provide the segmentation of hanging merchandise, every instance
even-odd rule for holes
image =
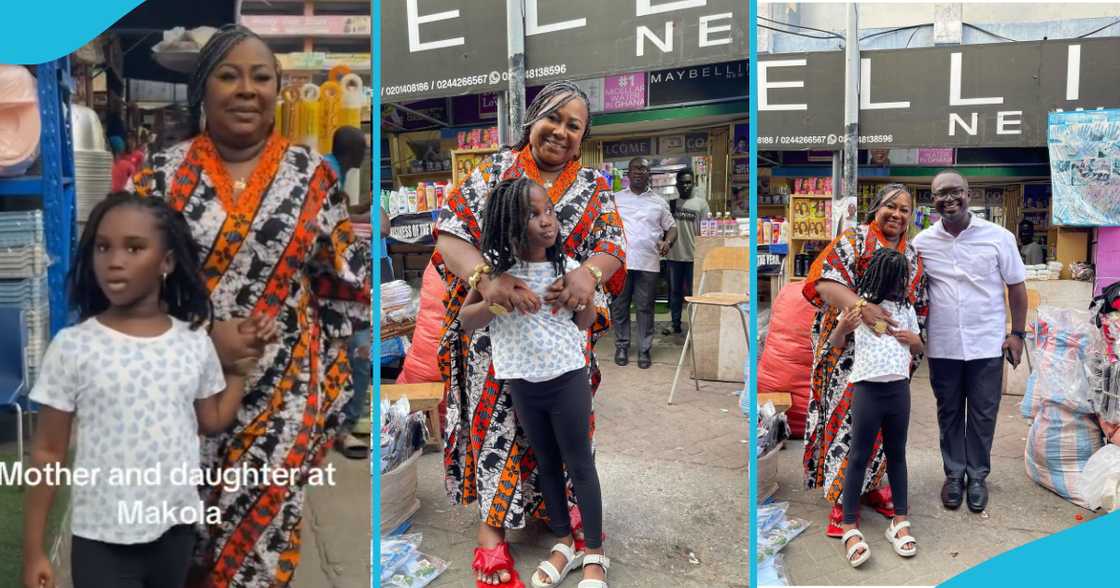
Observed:
[[[336,81],[330,80],[320,85],[318,140],[318,150],[322,153],[330,153],[332,149],[334,132],[340,125],[342,113],[342,86]]]
[[[0,176],[21,176],[34,162],[38,156],[41,127],[37,94],[37,81],[25,67],[17,65],[0,65],[0,137]]]
[[[348,73],[340,79],[343,92],[341,125],[350,127],[361,128],[361,115],[363,106],[367,103],[365,90],[361,77],[352,73]]]
[[[298,124],[295,142],[304,145],[313,150],[319,150],[320,99],[321,93],[319,87],[312,84],[306,84],[302,87],[299,105]]]
[[[277,123],[277,132],[292,142],[299,142],[300,116],[301,88],[294,85],[287,85],[282,88],[277,106],[278,110]]]

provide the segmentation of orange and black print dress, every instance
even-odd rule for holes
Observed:
[[[135,191],[163,198],[184,215],[201,250],[203,271],[216,320],[242,319],[259,312],[276,319],[281,330],[280,340],[269,345],[247,381],[245,397],[235,423],[227,433],[203,440],[202,467],[258,471],[281,468],[300,472],[295,484],[247,486],[234,491],[210,487],[202,489],[206,505],[220,507],[222,523],[205,528],[200,537],[197,563],[205,573],[207,588],[287,586],[298,564],[305,485],[311,470],[319,464],[341,422],[341,409],[353,392],[345,342],[356,328],[370,328],[370,244],[354,238],[344,198],[331,167],[316,153],[272,135],[246,185],[234,200],[233,184],[209,138],[204,135],[150,156],[150,166],[133,180]]]

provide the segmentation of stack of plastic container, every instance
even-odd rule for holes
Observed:
[[[50,332],[47,269],[49,263],[43,228],[42,211],[0,212],[0,306],[23,308],[28,329],[27,345],[25,355],[29,381],[34,382],[49,339]]]

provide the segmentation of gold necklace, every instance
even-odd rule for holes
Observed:
[[[243,191],[247,185],[244,177],[239,178],[233,182],[233,189],[236,191]]]

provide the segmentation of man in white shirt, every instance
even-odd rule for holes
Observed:
[[[650,177],[648,161],[636,157],[628,163],[628,175],[630,187],[613,195],[622,220],[627,243],[627,276],[623,291],[612,303],[611,314],[616,340],[615,363],[620,366],[627,366],[630,340],[630,306],[633,299],[638,319],[638,368],[645,369],[651,366],[651,350],[654,332],[654,296],[660,269],[660,258],[667,253],[677,236],[677,229],[667,201],[649,189]]]
[[[985,480],[990,471],[990,456],[1002,388],[1002,362],[1005,357],[1014,366],[1018,366],[1023,348],[1027,303],[1024,267],[1012,232],[969,213],[968,181],[956,170],[944,170],[932,180],[933,203],[942,220],[915,237],[913,244],[921,257],[929,280],[930,305],[927,331],[930,380],[937,400],[941,450],[946,478],[941,494],[942,503],[951,510],[960,506],[965,493],[971,511],[983,512],[989,498]],[[1012,314],[1011,334],[1005,334],[1004,287]]]

